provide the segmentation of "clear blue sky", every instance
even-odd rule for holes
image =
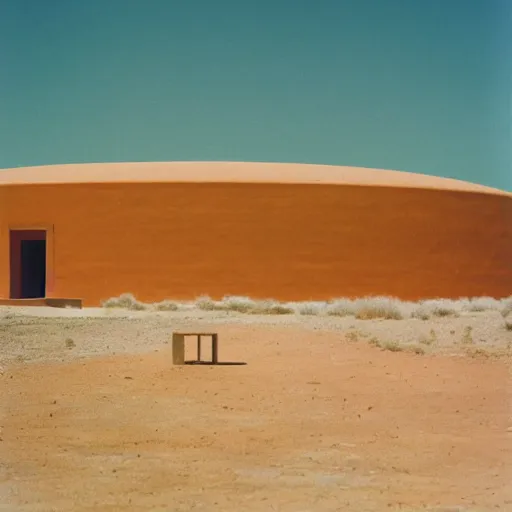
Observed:
[[[457,178],[512,190],[511,83],[512,57],[512,0],[41,0],[0,0],[0,168],[57,163],[113,161],[220,160],[308,162],[396,169]]]

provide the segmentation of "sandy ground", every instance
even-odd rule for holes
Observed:
[[[496,311],[432,320],[374,321],[296,316],[262,317],[215,312],[142,313],[95,310],[16,309],[0,308],[0,511],[140,511],[213,511],[398,511],[475,512],[495,510],[512,511],[512,456],[510,365],[512,336]],[[247,364],[171,366],[171,331],[180,329],[212,329],[219,333],[221,360]],[[374,346],[396,341],[396,352]],[[194,343],[190,343],[188,357],[194,357]],[[426,353],[418,355],[411,350],[420,347]]]

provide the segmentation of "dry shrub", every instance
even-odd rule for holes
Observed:
[[[455,317],[459,316],[460,312],[468,302],[463,299],[456,301],[448,299],[429,299],[431,300],[420,301],[416,309],[412,312],[412,316],[416,318],[427,319],[431,316],[442,317]]]
[[[410,345],[406,347],[402,346],[398,342],[394,341],[390,341],[380,342],[375,336],[368,341],[370,345],[374,346],[383,350],[394,352],[399,352],[406,351],[414,353],[418,355],[425,355],[425,350],[421,346],[417,345]]]
[[[417,355],[424,355],[425,353],[425,352],[424,348],[418,345],[411,345],[407,347],[407,351],[411,352]]]
[[[480,312],[496,310],[500,309],[501,303],[500,301],[494,298],[490,297],[476,297],[468,300],[468,302],[463,305],[462,309],[466,311],[473,312]]]
[[[227,296],[222,299],[221,304],[221,309],[228,311],[243,313],[249,313],[255,308],[256,302],[248,297],[238,296]]]
[[[208,296],[204,295],[197,298],[195,302],[195,306],[199,309],[205,311],[213,311],[217,310],[222,309],[219,304],[219,303],[213,300]]]
[[[399,352],[404,350],[403,348],[398,342],[394,341],[387,341],[381,344],[381,348],[384,350],[395,352]]]
[[[423,304],[421,304],[415,308],[411,313],[411,317],[413,318],[417,318],[425,321],[430,319],[431,315],[431,311],[428,307]]]
[[[499,353],[495,352],[482,348],[467,348],[465,351],[466,355],[472,358],[482,358],[487,359],[499,356]]]
[[[272,314],[292,314],[294,311],[292,307],[288,305],[282,304],[277,301],[269,299],[261,300],[254,300],[247,297],[237,296],[226,296],[220,301],[214,301],[206,295],[196,300],[195,305],[200,309],[207,311],[228,311],[249,314],[271,315]]]
[[[452,301],[446,301],[442,300],[432,306],[432,315],[438,317],[455,317],[459,316],[459,310],[453,305],[449,303]]]
[[[158,311],[177,311],[179,308],[178,304],[170,300],[163,300],[163,301],[153,304],[154,309]]]
[[[356,331],[350,331],[345,334],[345,337],[348,341],[353,342],[357,342],[359,339],[359,333]]]
[[[501,303],[502,308],[500,312],[503,317],[504,318],[508,317],[508,315],[512,313],[512,296],[510,297],[502,300]]]
[[[378,338],[377,337],[373,337],[369,339],[368,342],[371,345],[380,348],[381,346],[381,344]]]
[[[143,302],[136,300],[129,306],[131,307],[127,308],[134,311],[143,311],[148,309],[149,307],[149,305],[143,303]]]
[[[293,308],[288,305],[282,304],[277,301],[269,299],[265,299],[267,300],[256,301],[254,308],[250,312],[251,314],[272,315],[278,315],[293,314],[294,312]]]
[[[428,321],[432,316],[439,317],[458,317],[463,312],[479,312],[499,310],[503,301],[490,297],[475,297],[471,298],[460,298],[456,300],[448,299],[431,299],[420,301],[414,306],[410,317]]]
[[[464,329],[462,338],[461,342],[464,344],[473,344],[474,342],[473,338],[472,337],[472,332],[473,328],[470,326],[466,326]]]
[[[332,316],[344,317],[348,316],[355,315],[355,305],[353,300],[341,298],[332,301],[327,305],[326,310],[327,315]]]
[[[398,320],[403,319],[403,314],[400,307],[401,303],[399,300],[388,297],[368,297],[356,300],[354,305],[356,318],[364,320],[379,319],[389,319]]]
[[[103,308],[128,308],[135,298],[132,294],[125,293],[118,297],[113,297],[103,301],[101,304]]]
[[[117,297],[111,298],[106,300],[102,302],[102,307],[107,308],[119,308],[137,311],[147,310],[149,306],[141,302],[136,299],[133,294],[129,293],[125,293]]]
[[[511,331],[512,331],[512,321],[505,321],[505,326],[506,330]]]
[[[424,335],[420,337],[419,342],[421,344],[430,346],[437,342],[437,337],[436,333],[434,329],[431,329],[428,337]]]
[[[289,305],[300,315],[311,316],[316,316],[322,314],[326,308],[326,304],[323,302],[312,301],[308,302],[302,302],[294,304]]]

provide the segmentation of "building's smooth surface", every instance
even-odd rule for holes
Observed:
[[[97,305],[104,299],[129,291],[145,302],[167,298],[192,299],[205,293],[215,298],[230,294],[291,300],[326,299],[343,296],[392,295],[407,299],[490,295],[498,298],[512,294],[512,194],[471,183],[400,172],[300,164],[178,162],[152,163],[86,164],[0,170],[0,298],[20,296],[18,251],[13,244],[29,230],[33,239],[46,231],[46,297],[82,298],[85,305]]]

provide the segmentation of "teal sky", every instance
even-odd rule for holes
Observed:
[[[405,170],[472,181],[512,191],[511,77],[512,73],[512,2],[508,0],[53,0],[0,0],[0,168],[59,163],[114,161],[225,160],[324,163]]]

